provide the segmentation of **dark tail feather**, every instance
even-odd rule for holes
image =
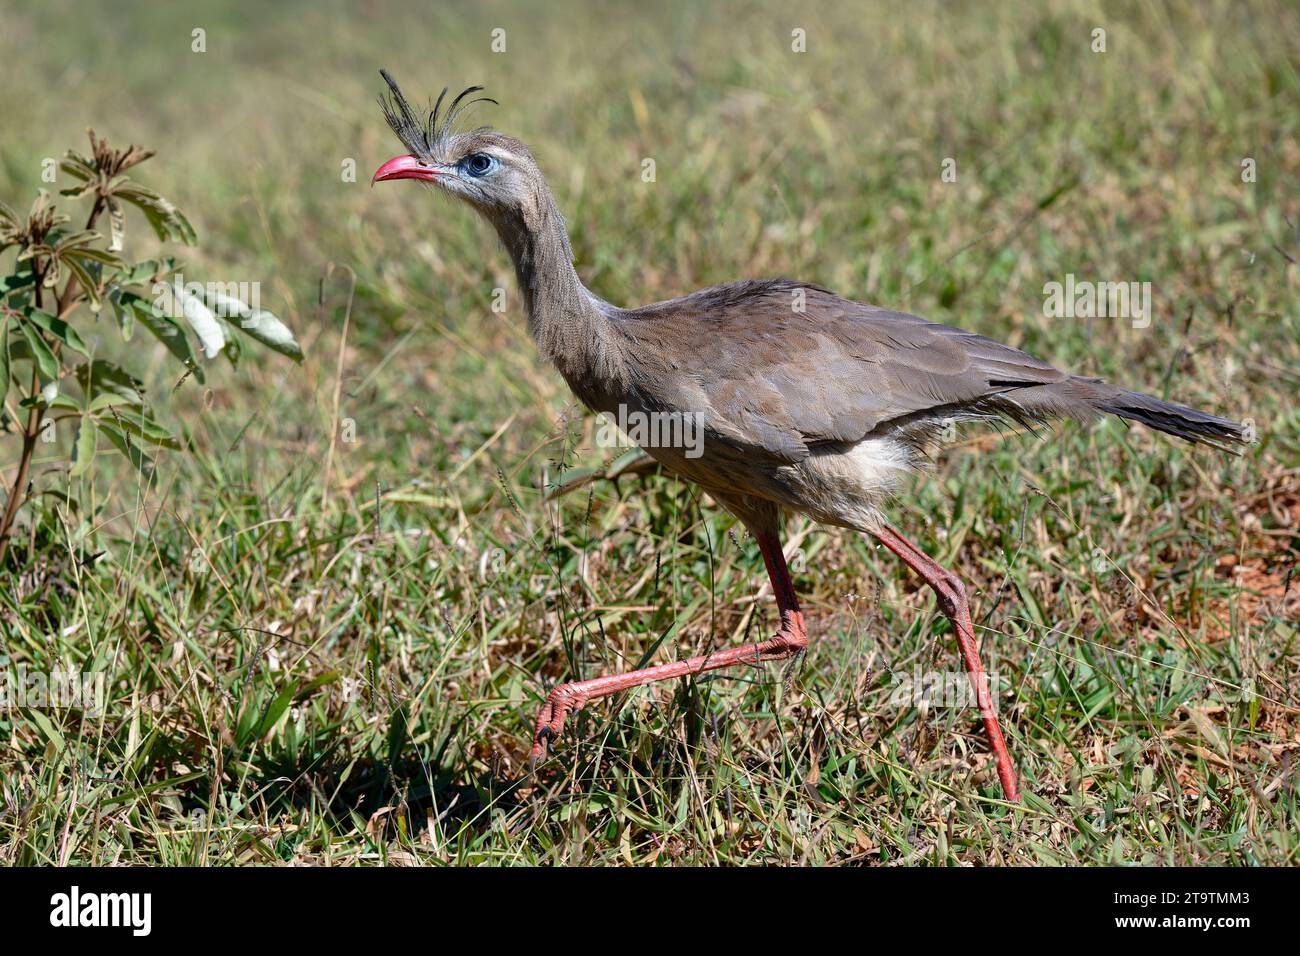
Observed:
[[[1092,403],[1098,410],[1143,423],[1148,426],[1195,443],[1215,444],[1219,442],[1247,443],[1246,430],[1243,424],[1136,392],[1110,387],[1114,395],[1096,400]]]
[[[1223,443],[1245,444],[1251,441],[1243,424],[1140,393],[1126,390],[1097,379],[1075,377],[1061,383],[1032,387],[1010,395],[1021,408],[1036,416],[1053,417],[1062,415],[1085,418],[1097,413],[1106,413],[1137,422],[1194,443],[1202,443],[1228,450]]]

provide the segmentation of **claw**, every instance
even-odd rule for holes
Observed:
[[[535,770],[537,765],[550,750],[552,742],[557,738],[557,731],[554,725],[555,719],[555,708],[549,701],[543,713],[544,717],[550,718],[545,722],[539,721],[540,725],[534,735],[528,768],[530,776]]]
[[[805,651],[801,648],[794,653],[787,661],[782,669],[783,673],[784,693],[786,697],[792,696],[795,680],[798,675],[799,666],[802,661]]]

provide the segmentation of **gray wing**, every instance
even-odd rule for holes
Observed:
[[[1072,376],[1023,352],[973,333],[838,297],[820,287],[778,280],[732,284],[625,313],[618,325],[638,351],[639,389],[660,407],[701,412],[709,430],[732,443],[788,461],[802,460],[816,443],[857,441],[887,424],[980,411],[1015,391],[1070,381]]]

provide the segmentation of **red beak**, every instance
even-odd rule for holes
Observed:
[[[403,179],[413,179],[427,181],[433,181],[441,174],[436,170],[420,162],[415,156],[403,155],[394,158],[386,162],[377,170],[372,178],[372,185],[376,182]]]

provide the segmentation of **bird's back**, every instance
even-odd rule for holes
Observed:
[[[667,406],[697,410],[721,433],[777,457],[798,461],[819,443],[856,442],[875,432],[936,418],[975,414],[1017,390],[1065,382],[1072,376],[1023,352],[971,332],[839,297],[819,286],[779,279],[733,283],[621,313],[615,325],[628,342],[642,383]]]
[[[967,331],[843,298],[817,285],[778,279],[731,283],[611,316],[627,360],[627,399],[634,410],[694,414],[703,425],[702,454],[691,460],[679,448],[645,448],[662,462],[717,493],[757,495],[829,523],[859,527],[875,525],[881,502],[919,461],[918,450],[949,422],[972,418],[1006,418],[1030,423],[1063,416],[1086,418],[1108,411],[1191,440],[1242,440],[1239,424],[1066,372],[1013,347]]]

